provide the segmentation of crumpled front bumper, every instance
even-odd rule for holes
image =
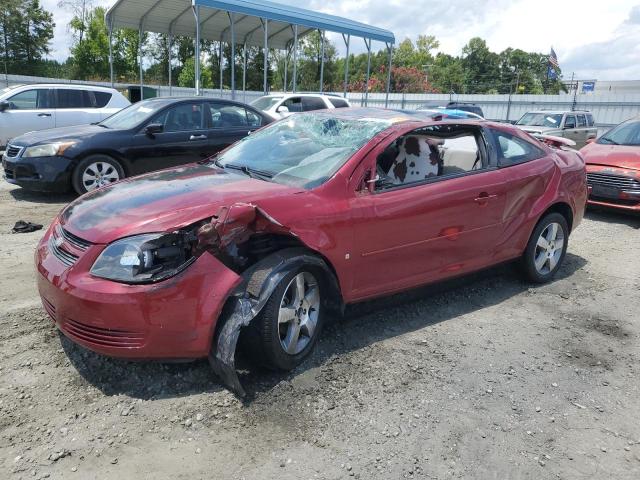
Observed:
[[[176,276],[157,284],[143,285],[128,285],[94,277],[89,272],[91,266],[104,247],[103,245],[93,245],[83,252],[71,266],[65,265],[52,250],[50,243],[53,232],[51,227],[38,246],[36,253],[37,278],[38,288],[44,307],[60,330],[74,342],[95,352],[109,356],[133,359],[191,359],[207,357],[214,336],[217,320],[230,292],[240,283],[240,277],[207,252],[203,253],[192,265]],[[80,253],[64,241],[58,248],[73,255]]]

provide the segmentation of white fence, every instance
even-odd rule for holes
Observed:
[[[501,121],[516,121],[527,111],[535,109],[557,109],[561,110],[582,109],[592,111],[599,128],[605,129],[640,114],[640,94],[636,93],[625,94],[617,93],[588,94],[536,95],[469,95],[447,94],[411,94],[391,93],[389,97],[389,108],[406,109],[415,109],[427,102],[435,100],[440,101],[443,105],[450,101],[469,102],[479,105],[483,110],[486,118]],[[71,80],[13,75],[0,76],[0,82],[10,85],[34,83],[78,83],[111,86],[110,82],[87,82]],[[364,94],[350,92],[347,97],[354,106],[363,105],[385,107],[385,93],[370,93],[366,102]],[[195,89],[191,88],[149,85],[157,90],[159,96],[189,96],[195,94]],[[262,92],[250,91],[236,91],[236,100],[249,102],[262,95]],[[208,97],[231,98],[231,90],[203,89],[202,94]],[[115,84],[116,89],[125,89],[132,84]]]

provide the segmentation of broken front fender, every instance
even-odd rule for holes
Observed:
[[[327,292],[325,306],[331,309],[341,303],[340,292],[336,278],[323,259],[304,249],[293,248],[279,251],[267,257],[250,268],[242,275],[243,281],[234,291],[219,321],[219,327],[209,355],[209,361],[216,374],[228,388],[241,397],[245,396],[245,392],[239,380],[235,367],[235,353],[239,336],[242,328],[248,326],[261,311],[273,292],[285,276],[303,266],[312,266],[324,272]]]

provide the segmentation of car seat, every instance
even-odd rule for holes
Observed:
[[[398,150],[398,154],[388,174],[396,185],[418,182],[430,177],[441,175],[443,163],[441,155],[438,147],[445,142],[441,139],[425,136],[409,135],[399,141]]]

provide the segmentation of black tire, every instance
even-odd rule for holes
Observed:
[[[260,313],[249,326],[245,346],[251,349],[249,353],[254,361],[264,367],[275,370],[289,371],[297,367],[312,353],[323,326],[325,309],[322,304],[323,295],[326,290],[323,281],[322,273],[316,268],[303,266],[286,275],[275,289]],[[278,319],[281,306],[290,283],[300,274],[306,274],[313,277],[319,292],[319,300],[317,318],[313,335],[300,351],[292,354],[286,351],[281,341],[281,328]]]
[[[562,265],[568,248],[569,232],[567,221],[564,216],[558,213],[551,213],[544,216],[537,224],[532,233],[520,262],[522,271],[527,280],[537,283],[546,283],[553,279]],[[561,231],[563,242],[563,248],[559,255],[554,257],[553,263],[548,260],[543,265],[542,270],[536,265],[536,259],[544,260],[544,255],[555,256],[537,244],[543,233],[551,233],[548,229],[554,224],[558,226]],[[557,240],[551,242],[554,247],[558,247]]]
[[[114,170],[107,170],[110,174],[110,178],[114,178],[117,174],[117,180],[111,180],[115,181],[125,178],[125,173],[123,167],[118,161],[107,155],[102,154],[98,154],[89,156],[81,161],[74,170],[72,176],[72,186],[77,193],[81,195],[88,192],[89,190],[83,180],[83,175],[86,169],[93,164],[109,165]]]

